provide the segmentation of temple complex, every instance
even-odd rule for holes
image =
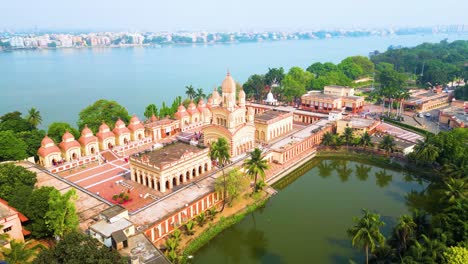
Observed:
[[[325,86],[323,92],[314,91],[310,91],[306,94],[301,97],[301,102],[300,109],[316,112],[328,113],[332,111],[339,110],[339,111],[348,110],[353,113],[357,113],[362,111],[364,104],[364,98],[359,96],[354,96],[354,88],[332,85],[330,86]]]

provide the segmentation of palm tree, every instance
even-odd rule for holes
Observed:
[[[196,95],[196,93],[195,88],[191,85],[184,87],[186,88],[186,92],[185,92],[187,96],[188,96],[190,100],[194,100],[193,99]]]
[[[447,177],[454,178],[461,178],[465,175],[467,175],[464,169],[459,167],[456,165],[452,163],[445,163],[440,170],[440,174],[445,178],[449,178]]]
[[[366,166],[363,164],[357,165],[357,164],[355,165],[356,171],[356,175],[359,180],[363,181],[367,180],[369,172],[371,171],[371,167],[367,166]]]
[[[332,133],[328,132],[327,131],[324,135],[323,133],[322,141],[322,145],[326,146],[330,146],[334,145],[334,138]]]
[[[407,249],[407,244],[408,240],[412,237],[415,232],[416,227],[417,227],[415,222],[414,222],[412,217],[408,215],[404,215],[400,216],[397,224],[394,229],[394,235],[398,241],[399,243],[399,252],[403,251]]]
[[[346,145],[348,151],[348,146],[351,141],[352,141],[354,137],[353,135],[353,131],[351,127],[346,127],[344,130],[342,137],[344,138]]]
[[[37,127],[42,122],[42,118],[40,112],[36,108],[32,107],[32,108],[28,110],[28,113],[27,120],[32,126]]]
[[[410,99],[411,95],[411,94],[408,90],[404,89],[400,94],[400,116],[403,115],[404,111],[404,109],[403,105],[404,101]]]
[[[369,135],[367,131],[365,131],[362,135],[359,141],[359,145],[364,147],[365,150],[369,145],[369,147],[373,146],[372,139],[371,141],[371,136]]]
[[[379,148],[384,149],[386,153],[387,157],[391,150],[392,152],[395,146],[394,138],[390,135],[385,135],[383,138],[382,142],[379,144]]]
[[[197,102],[201,100],[202,99],[206,98],[206,94],[204,92],[202,88],[198,88],[196,91],[195,97]]]
[[[417,164],[418,163],[427,164],[432,164],[438,157],[440,152],[439,148],[432,144],[427,141],[428,140],[424,141],[418,140],[418,143],[415,145],[414,150],[414,154],[413,154],[416,159]]]
[[[224,170],[225,164],[230,158],[229,147],[229,145],[227,141],[224,137],[220,137],[217,141],[212,144],[210,151],[210,157],[212,160],[216,160],[218,164],[218,166],[220,166],[222,170],[223,184],[224,185],[223,192],[223,203],[222,207],[220,211],[222,212],[224,209],[226,201],[227,193],[227,185],[226,178]]]
[[[268,168],[267,160],[263,159],[262,155],[262,151],[258,148],[255,148],[250,154],[250,158],[245,160],[243,165],[246,170],[247,174],[251,176],[254,180],[254,188],[253,192],[257,192],[257,181],[258,175],[260,175],[263,181],[265,177],[265,172]]]
[[[465,201],[468,197],[468,185],[466,181],[468,180],[464,179],[459,179],[449,178],[445,183],[445,189],[443,193],[445,197],[446,200],[450,203],[454,203],[458,201]]]
[[[39,248],[43,249],[45,247],[44,246],[40,244],[36,245],[37,246],[30,247],[28,243],[23,243],[12,240],[10,243],[10,249],[6,249],[3,254],[6,262],[9,263],[14,264],[18,264],[31,263],[30,261],[32,257],[36,255],[36,253]]]
[[[366,264],[369,260],[369,248],[372,253],[375,249],[377,244],[382,245],[384,242],[384,236],[380,232],[380,227],[384,225],[384,222],[380,221],[380,215],[372,213],[365,209],[362,209],[364,216],[360,218],[355,217],[353,220],[355,224],[354,226],[347,230],[348,236],[352,237],[352,245],[355,247],[363,247],[365,251],[366,255]]]

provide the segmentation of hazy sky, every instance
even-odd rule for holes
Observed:
[[[51,28],[60,29],[101,29],[124,30],[149,30],[153,31],[174,30],[234,30],[301,29],[329,28],[344,27],[348,28],[361,27],[418,26],[449,24],[468,24],[466,13],[468,6],[468,0],[319,0],[230,0],[85,0],[17,0],[1,2],[0,28],[20,29],[37,27],[41,29]]]

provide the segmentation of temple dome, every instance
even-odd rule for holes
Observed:
[[[55,145],[54,141],[49,137],[46,135],[41,142],[41,146],[46,147],[51,144],[51,145]]]
[[[135,115],[133,115],[130,120],[130,123],[134,123],[135,124],[140,123],[140,119]]]
[[[182,103],[178,108],[178,112],[182,112],[186,111],[186,109]]]
[[[125,126],[125,124],[120,118],[116,121],[115,126],[115,127],[120,128]]]
[[[156,122],[158,120],[156,116],[153,114],[152,115],[150,119],[151,122]]]
[[[103,133],[104,132],[110,131],[109,127],[108,126],[104,121],[99,128],[99,132]]]
[[[229,72],[228,72],[225,79],[223,80],[222,85],[222,93],[235,93],[236,91],[236,84],[234,80],[231,76]]]
[[[62,137],[62,141],[65,142],[74,140],[74,137],[70,132],[66,131]]]
[[[86,124],[81,133],[81,135],[85,137],[91,135],[92,135],[92,131],[89,129],[87,125]]]

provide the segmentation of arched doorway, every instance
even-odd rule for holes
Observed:
[[[53,160],[52,158],[52,162],[51,160],[53,166],[56,166],[57,164],[57,162],[55,158]]]
[[[168,179],[166,182],[166,190],[169,189],[170,189],[170,184]]]
[[[186,178],[187,180],[190,179],[190,173],[188,170],[186,173]]]
[[[141,140],[143,136],[142,135],[140,132],[138,135],[138,139]]]
[[[177,180],[175,176],[172,181],[173,185],[174,186],[172,187],[177,186]]]
[[[128,140],[125,136],[123,142],[124,140],[124,144],[128,144]]]
[[[202,166],[199,166],[199,175],[203,174],[202,173]]]
[[[158,180],[157,185],[157,190],[160,191],[161,189],[160,183]]]
[[[155,182],[153,178],[151,180],[151,188],[155,189]]]
[[[95,148],[93,147],[91,147],[90,152],[91,154],[95,154]]]
[[[208,163],[205,163],[204,168],[205,173],[207,170],[208,172]]]
[[[184,182],[183,175],[184,174],[180,174],[179,178],[179,182],[182,183]]]
[[[195,177],[196,177],[196,171],[195,167],[192,171],[192,176]]]
[[[113,146],[111,142],[108,143],[108,148],[111,149],[113,148]]]
[[[72,159],[75,160],[77,159],[77,154],[75,153],[72,154]]]

